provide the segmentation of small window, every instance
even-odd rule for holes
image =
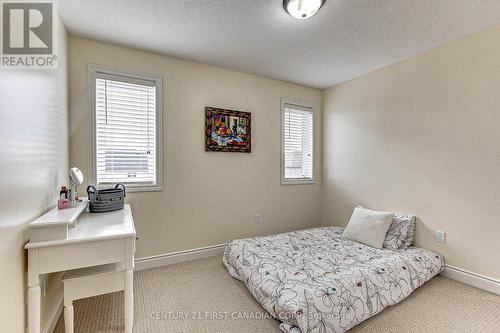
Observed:
[[[91,181],[98,186],[112,185],[118,183],[123,183],[132,191],[160,190],[162,186],[161,167],[162,152],[161,147],[161,79],[152,77],[145,77],[96,68],[89,65],[90,75],[92,119],[91,130],[92,150],[91,155]]]
[[[306,184],[315,183],[314,172],[314,113],[313,106],[307,103],[303,103],[291,101],[284,99],[282,103],[282,175],[281,184]]]

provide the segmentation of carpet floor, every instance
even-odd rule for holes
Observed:
[[[203,259],[136,272],[134,276],[135,305],[134,332],[198,332],[279,333],[279,322],[269,317],[249,293],[244,284],[232,278],[227,272],[221,261],[221,256]],[[500,297],[473,287],[443,277],[437,276],[415,291],[405,300],[358,325],[349,331],[354,333],[437,332],[500,332]],[[81,300],[74,302],[75,316],[75,333],[114,332],[123,332],[123,293],[119,292]],[[64,321],[62,315],[55,328],[56,333],[64,333]]]

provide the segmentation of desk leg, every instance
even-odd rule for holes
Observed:
[[[28,321],[29,333],[40,333],[40,311],[41,293],[40,284],[35,286],[30,286],[28,292],[28,310],[29,316]]]
[[[68,304],[70,305],[65,305],[64,310],[64,311],[65,333],[73,333],[74,331],[74,309],[72,304]]]
[[[28,268],[28,333],[40,333],[40,318],[41,298],[41,294],[40,281],[37,268],[38,268],[38,249],[30,250],[29,249],[28,258],[29,263]]]
[[[133,324],[134,308],[133,285],[133,270],[125,270],[124,307],[125,333],[132,333]]]

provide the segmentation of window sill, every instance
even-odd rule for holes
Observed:
[[[130,193],[133,192],[152,192],[163,191],[163,186],[153,186],[135,187],[129,186],[128,188],[126,184],[124,184],[126,188],[126,191]]]
[[[316,184],[316,180],[314,179],[281,179],[281,185],[309,185]]]

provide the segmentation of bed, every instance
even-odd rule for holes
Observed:
[[[322,227],[275,235],[234,240],[229,243],[225,249],[223,261],[229,272],[233,277],[245,283],[250,292],[269,314],[281,322],[280,328],[283,332],[296,333],[309,333],[344,332],[386,308],[403,300],[414,290],[442,271],[444,267],[444,261],[441,255],[426,249],[413,247],[403,250],[378,249],[341,237],[343,228],[335,227]]]

